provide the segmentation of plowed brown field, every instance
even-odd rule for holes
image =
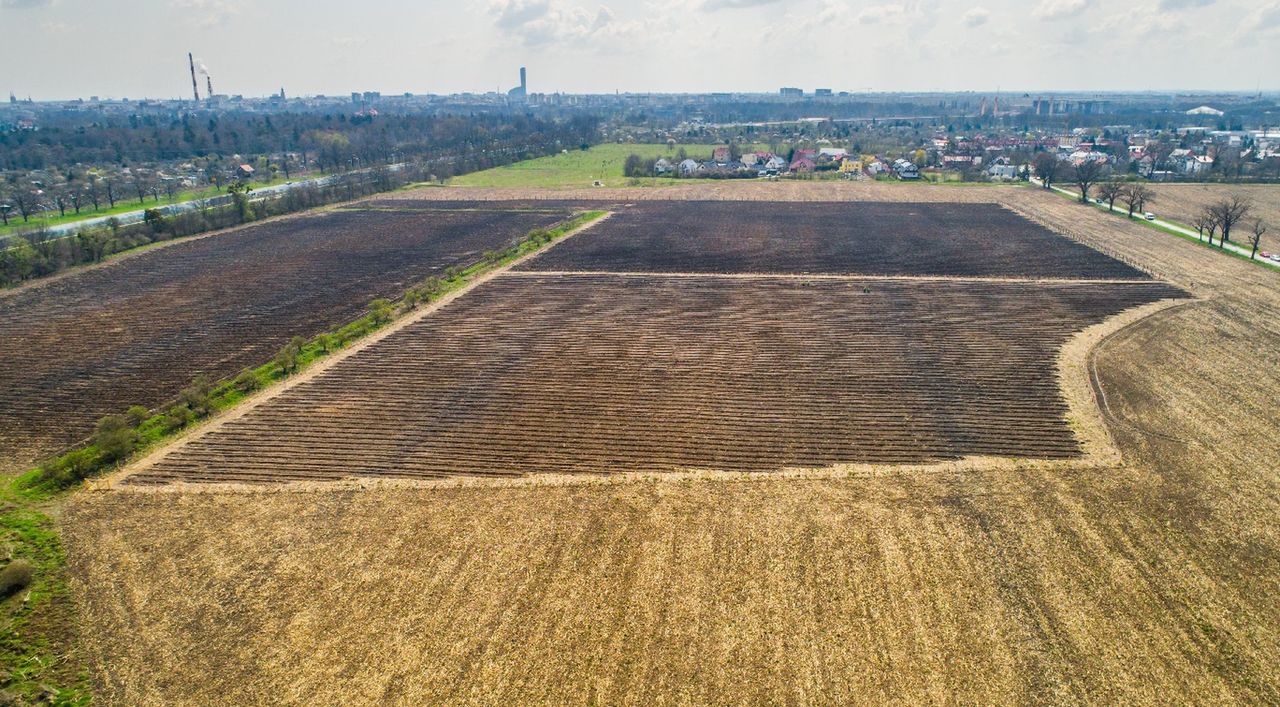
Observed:
[[[1030,222],[997,204],[944,204],[877,202],[830,202],[826,203],[697,201],[688,203],[640,202],[623,209],[606,223],[520,266],[524,270],[723,273],[760,272],[885,275],[1074,278],[1147,278],[1145,273]]]
[[[1182,294],[1164,284],[1054,285],[1004,282],[918,282],[599,275],[502,277],[209,434],[190,441],[129,481],[134,484],[179,481],[263,482],[368,476],[432,478],[463,474],[666,472],[694,468],[745,472],[865,462],[916,462],[974,455],[1061,458],[1077,455],[1054,370],[1056,352],[1071,333],[1130,307]]]
[[[513,212],[490,208],[484,211],[372,212],[333,211],[277,221],[181,242],[0,295],[0,453],[0,471],[15,470],[88,435],[98,418],[136,404],[151,407],[169,401],[199,373],[218,378],[264,362],[293,335],[311,336],[357,317],[374,298],[398,294],[409,284],[453,266],[475,262],[485,250],[498,250],[525,236],[529,230],[563,220],[566,211]]]
[[[1119,457],[1100,467],[1053,461],[1035,464],[975,460],[934,466],[876,467],[835,473],[702,475],[690,478],[574,477],[443,482],[425,487],[307,485],[294,487],[104,487],[79,494],[62,519],[96,698],[105,704],[1186,704],[1280,704],[1280,453],[1274,402],[1280,394],[1280,294],[1276,274],[1035,189],[799,183],[634,189],[625,198],[740,196],[801,199],[997,200],[1056,231],[1116,253],[1199,298],[1107,335],[1087,359]],[[866,280],[877,297],[883,281]]]

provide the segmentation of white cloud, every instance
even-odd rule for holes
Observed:
[[[1090,6],[1092,0],[1042,0],[1033,12],[1034,16],[1043,19],[1060,19],[1078,15]]]
[[[702,10],[713,11],[724,9],[738,9],[755,7],[779,2],[779,0],[704,0],[701,6]]]
[[[1194,8],[1207,6],[1213,4],[1216,0],[1159,0],[1158,9],[1162,11],[1174,11]]]
[[[0,0],[0,8],[11,9],[22,9],[53,6],[55,0]]]
[[[1273,2],[1265,6],[1260,7],[1252,14],[1249,21],[1244,24],[1249,27],[1254,31],[1267,31],[1280,27],[1280,2]]]
[[[988,21],[990,14],[988,10],[982,7],[974,7],[964,14],[962,20],[964,24],[970,27],[976,27],[984,24]]]
[[[569,4],[560,0],[492,0],[489,11],[494,15],[496,26],[521,40],[526,46],[543,46],[553,43],[565,43],[572,48],[595,42],[609,42],[621,50],[631,40],[640,38],[650,28],[648,23],[635,21],[625,22],[617,20],[610,8],[601,5],[593,11],[578,5]]]
[[[550,8],[549,0],[494,0],[490,5],[490,10],[496,17],[495,24],[499,27],[505,29],[516,29],[530,21],[534,21],[547,14]]]
[[[188,23],[203,28],[209,28],[225,24],[234,16],[240,14],[241,8],[240,0],[171,0],[170,7],[179,11]]]
[[[877,24],[883,21],[894,19],[901,17],[906,13],[906,8],[901,5],[874,5],[866,8],[856,16],[857,21],[861,24]]]
[[[350,35],[346,36],[336,36],[331,39],[331,43],[335,46],[342,48],[351,48],[361,46],[368,42],[368,38],[364,36],[359,36]]]

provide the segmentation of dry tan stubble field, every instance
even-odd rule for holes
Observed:
[[[1151,208],[1164,216],[1189,226],[1196,215],[1209,203],[1238,194],[1251,200],[1253,204],[1252,212],[1245,223],[1233,230],[1232,240],[1243,247],[1248,247],[1253,220],[1260,217],[1268,226],[1268,231],[1260,242],[1260,250],[1275,252],[1280,251],[1280,184],[1150,184],[1157,197]]]
[[[921,189],[919,197],[987,195],[1056,229],[1139,263],[1201,297],[1194,303],[1163,310],[1103,339],[1091,353],[1067,346],[1071,367],[1095,371],[1111,420],[1082,438],[1113,437],[1124,461],[1107,466],[983,463],[778,476],[691,476],[675,481],[610,479],[591,482],[242,492],[82,492],[63,518],[88,655],[100,698],[107,704],[305,703],[531,703],[1144,702],[1274,702],[1280,699],[1280,548],[1275,401],[1280,390],[1280,289],[1273,273],[1031,189]],[[1066,371],[1068,401],[1091,398]],[[848,189],[845,198],[880,198],[880,190]]]

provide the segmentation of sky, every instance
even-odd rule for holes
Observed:
[[[291,96],[375,90],[390,94],[504,91],[518,82],[518,66],[528,66],[530,92],[773,92],[782,86],[857,91],[949,91],[1278,90],[1280,81],[1280,0],[645,0],[26,0],[0,0],[0,91],[41,100],[98,97],[164,98],[190,95],[186,56],[190,50],[207,67],[217,92],[257,96],[284,90]]]

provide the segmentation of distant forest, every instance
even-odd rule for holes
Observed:
[[[486,155],[526,151],[543,154],[551,145],[576,146],[597,140],[598,118],[584,115],[556,121],[515,114],[432,115],[416,114],[349,115],[345,113],[175,112],[163,114],[46,113],[40,116],[39,130],[0,131],[0,171],[61,169],[71,165],[130,165],[236,155],[248,156],[297,153],[322,170],[337,170],[354,161],[367,164],[430,157],[442,151],[458,156],[458,172],[485,167]]]

